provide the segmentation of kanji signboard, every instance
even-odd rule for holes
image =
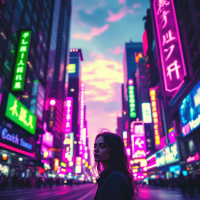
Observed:
[[[30,43],[31,35],[31,31],[29,30],[27,31],[22,31],[20,35],[20,37],[18,49],[17,56],[15,64],[14,73],[13,79],[12,86],[11,90],[14,91],[18,91],[16,92],[22,91],[24,90],[24,86],[25,80],[26,70],[28,55]]]
[[[36,124],[36,116],[29,110],[19,101],[11,94],[9,92],[7,102],[5,116],[18,125],[23,128],[30,133],[34,135],[35,134]]]
[[[169,92],[174,92],[181,87],[184,82],[184,78],[186,75],[186,71],[182,48],[179,31],[177,22],[175,9],[173,0],[153,0],[153,5],[155,21],[157,33],[158,43],[161,61],[163,78],[164,80],[165,91],[171,93]]]
[[[128,94],[129,100],[130,116],[132,118],[136,118],[136,110],[135,99],[135,95],[133,81],[132,79],[129,79],[128,86]]]
[[[67,97],[66,100],[66,112],[65,127],[65,134],[67,134],[71,133],[72,125],[72,115],[73,111],[72,113],[73,105],[73,97]]]

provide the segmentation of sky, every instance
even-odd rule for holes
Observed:
[[[102,128],[106,128],[115,133],[117,126],[117,116],[120,116],[121,112],[121,85],[123,82],[123,70],[122,61],[125,42],[142,42],[142,35],[144,31],[144,22],[142,19],[146,14],[146,10],[150,7],[149,0],[78,0],[73,0],[72,3],[71,29],[70,48],[82,48],[83,60],[81,64],[82,70],[82,80],[85,84],[85,93],[86,117],[88,130],[89,144],[91,155],[91,164],[94,165],[93,151],[94,141],[99,129]]]

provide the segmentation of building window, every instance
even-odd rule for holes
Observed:
[[[29,26],[30,22],[30,19],[26,11],[25,16],[25,18],[24,18],[28,26]]]
[[[38,20],[36,13],[35,11],[33,15],[35,22],[37,22],[37,18]]]

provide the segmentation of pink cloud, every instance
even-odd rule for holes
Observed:
[[[125,2],[125,0],[119,0],[119,4],[124,4]]]
[[[104,26],[100,28],[96,27],[93,27],[90,32],[86,34],[84,33],[82,33],[72,34],[72,37],[76,39],[80,39],[89,41],[90,40],[95,36],[99,35],[106,31],[108,29],[109,25],[108,24],[104,25]]]
[[[132,13],[133,13],[133,10],[131,9],[129,10],[125,7],[123,7],[119,12],[115,14],[111,11],[110,10],[108,11],[109,17],[107,20],[107,21],[112,22],[118,21],[122,18],[126,16],[127,14]]]
[[[141,7],[141,3],[135,3],[133,6],[133,8]]]
[[[109,51],[115,55],[117,55],[124,52],[124,50],[119,47],[121,46],[116,46],[115,49],[108,49],[108,51]]]
[[[89,57],[94,57],[95,56],[95,52],[94,54],[93,52],[89,54]]]

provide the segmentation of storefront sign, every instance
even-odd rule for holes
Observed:
[[[128,84],[128,96],[129,100],[130,116],[132,118],[136,118],[136,108],[135,97],[135,93],[133,81],[132,79],[129,79]]]
[[[49,147],[53,147],[54,134],[53,136],[53,134],[49,132],[44,132],[46,133],[42,135],[42,144],[44,144]]]
[[[190,92],[182,101],[179,107],[180,118],[181,122],[182,130],[182,137],[184,137],[191,133],[194,130],[200,126],[200,81],[199,81]]]
[[[151,101],[152,115],[154,127],[154,132],[155,146],[158,150],[159,149],[161,145],[160,138],[159,125],[158,116],[158,112],[156,98],[156,92],[155,88],[149,88],[150,100]]]
[[[169,169],[170,172],[174,172],[179,171],[180,173],[181,169],[181,166],[179,165],[173,165],[175,166],[170,166]]]
[[[176,17],[176,14],[174,6],[174,0],[153,0],[153,8],[156,25],[157,34],[160,56],[161,60],[162,72],[164,81],[165,91],[168,92],[174,92],[181,87],[184,82],[184,78],[186,75],[186,71],[185,64],[180,37],[178,25]]]
[[[18,125],[30,133],[34,135],[35,134],[36,124],[36,116],[29,110],[19,101],[10,93],[9,92],[8,96],[6,108],[5,116]]]
[[[0,146],[4,146],[4,147],[12,150],[18,152],[17,149],[22,151],[20,152],[26,155],[35,151],[35,142],[33,137],[26,137],[25,134],[21,133],[17,133],[9,128],[5,126],[0,125],[0,144],[1,142]],[[31,153],[30,155],[32,155]],[[4,144],[6,145],[3,145]]]
[[[21,31],[19,42],[19,44],[16,61],[14,70],[14,74],[13,79],[12,86],[11,90],[15,92],[18,91],[23,91],[24,89],[25,82],[26,70],[27,63],[29,50],[31,35],[31,31],[29,30],[25,31]]]
[[[188,157],[186,161],[189,162],[196,161],[200,159],[199,154],[198,152],[193,156]]]
[[[168,145],[168,146],[161,150],[156,153],[156,163],[157,167],[163,166],[167,164],[179,161],[179,156],[177,147],[177,143],[175,143]]]
[[[156,167],[156,155],[154,154],[148,158],[147,159],[147,168],[150,169]]]

